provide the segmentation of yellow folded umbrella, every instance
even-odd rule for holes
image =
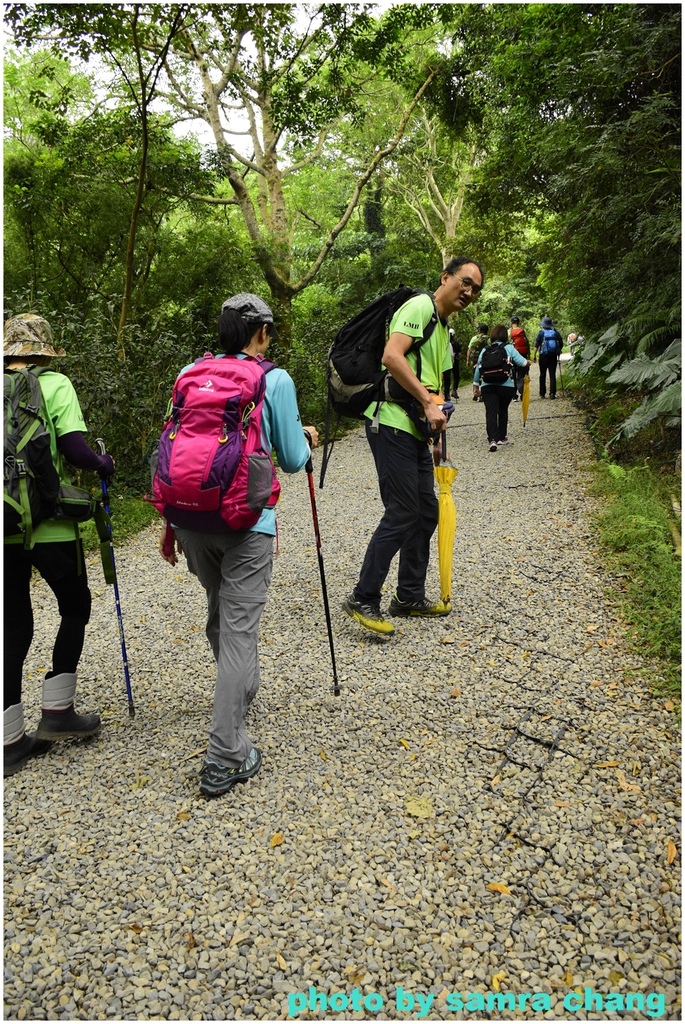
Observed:
[[[523,390],[521,398],[521,409],[523,426],[525,427],[530,401],[530,378],[528,374],[526,374],[523,383]]]
[[[433,470],[439,486],[438,552],[441,598],[444,605],[451,609],[452,575],[453,549],[456,530],[456,509],[452,494],[452,485],[457,475],[457,469],[453,467],[447,455],[445,434],[443,432],[441,463]]]

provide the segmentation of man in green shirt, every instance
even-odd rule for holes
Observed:
[[[471,338],[468,345],[467,352],[466,363],[467,367],[475,366],[478,360],[479,355],[481,351],[488,343],[489,326],[481,323],[478,327],[478,333]]]
[[[391,616],[432,616],[449,614],[451,607],[425,598],[425,585],[431,538],[437,525],[438,504],[434,488],[433,457],[425,435],[417,427],[403,405],[393,402],[381,402],[376,414],[377,403],[373,402],[366,411],[366,432],[377,470],[384,514],[369,543],[357,585],[342,607],[362,628],[387,637],[394,633],[394,626],[382,616],[380,609],[381,590],[394,557],[399,551],[398,585],[389,610]],[[439,403],[443,371],[450,368],[449,336],[446,318],[464,309],[482,292],[484,272],[480,264],[466,257],[456,257],[446,267],[432,299],[427,293],[414,296],[397,311],[391,322],[383,362],[393,379],[414,398],[433,434],[441,433],[446,427],[446,418]],[[420,347],[420,370],[416,352],[410,350],[434,315],[434,309],[438,314],[438,323],[427,341]]]

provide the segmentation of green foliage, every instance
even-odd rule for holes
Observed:
[[[680,694],[681,658],[681,563],[674,552],[669,511],[669,489],[679,489],[677,482],[669,478],[661,480],[643,466],[628,471],[611,463],[601,462],[597,468],[595,491],[606,496],[607,501],[598,516],[598,539],[618,582],[616,595],[625,619],[631,627],[635,647],[658,663],[665,679],[665,690],[672,694]]]
[[[116,476],[108,488],[113,543],[116,549],[128,539],[133,537],[152,522],[161,522],[158,511],[150,504],[141,499],[139,489],[131,490],[124,486],[120,486]],[[89,521],[81,525],[81,533],[85,550],[96,550],[99,546],[99,539],[94,521]],[[96,495],[99,489],[94,489]]]
[[[465,92],[480,99],[485,111],[483,126],[489,139],[488,154],[481,164],[474,199],[494,238],[501,238],[504,214],[525,215],[540,235],[538,280],[546,291],[551,315],[571,323],[592,341],[581,358],[590,367],[596,358],[608,372],[645,350],[655,359],[680,337],[680,5],[670,4],[511,4],[471,5],[459,14],[454,72]],[[666,383],[670,393],[663,400],[649,397],[644,409],[623,431],[635,431],[658,414],[673,419],[675,389]]]
[[[126,331],[127,361],[117,359],[116,301],[108,303],[93,301],[87,314],[83,314],[81,307],[65,305],[56,310],[40,304],[37,309],[51,324],[56,342],[65,348],[66,356],[54,362],[54,368],[67,374],[74,385],[83,411],[90,438],[102,437],[117,463],[117,477],[121,483],[146,489],[149,484],[149,456],[160,433],[173,383],[179,370],[207,348],[216,348],[214,336],[208,337],[203,326],[181,315],[149,317],[145,326],[131,323]],[[4,311],[9,316],[26,308],[20,307]]]

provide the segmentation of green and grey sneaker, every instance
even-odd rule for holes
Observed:
[[[391,600],[389,608],[389,614],[393,616],[433,617],[440,616],[447,616],[451,611],[451,603],[446,604],[441,601],[432,602],[425,597],[419,601],[409,602],[401,602],[395,593]]]
[[[395,631],[394,626],[384,618],[378,605],[363,604],[355,599],[352,593],[344,602],[342,607],[346,614],[356,621],[365,629],[375,634],[388,637],[393,635]]]
[[[208,759],[204,763],[200,775],[200,792],[206,797],[216,797],[222,795],[232,788],[236,783],[244,782],[256,774],[261,766],[262,758],[260,751],[254,746],[249,755],[238,768],[234,768],[222,765]]]

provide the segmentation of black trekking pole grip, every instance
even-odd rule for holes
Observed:
[[[312,458],[311,454],[304,469],[307,473],[314,528],[317,549],[317,553],[323,598],[333,673],[333,692],[335,696],[340,696],[340,687],[337,674],[330,610],[327,591],[323,558],[321,548],[321,540],[316,505]]]
[[[101,478],[103,504],[107,519],[107,530],[109,537],[110,554],[113,574],[113,585],[118,626],[120,638],[126,689],[128,701],[128,709],[129,717],[135,716],[127,654],[123,626],[123,620],[120,601],[114,548],[110,516],[109,496],[106,480]],[[106,447],[103,438],[98,438],[95,442],[101,455],[106,455]]]

